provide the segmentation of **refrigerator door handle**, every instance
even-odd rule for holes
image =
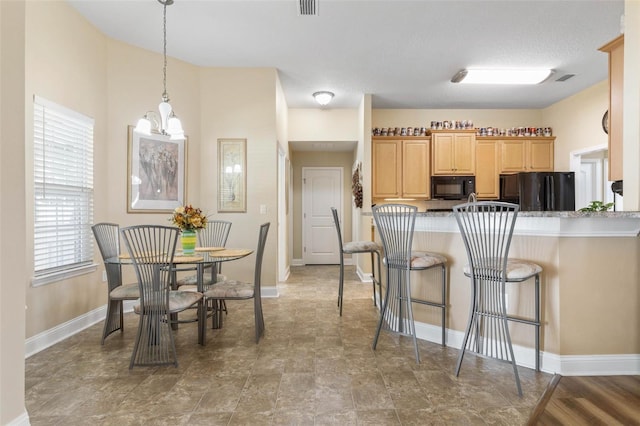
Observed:
[[[556,210],[555,203],[555,184],[554,177],[555,176],[551,175],[546,177],[547,184],[546,187],[546,195],[545,193],[546,200],[547,210],[554,211]]]

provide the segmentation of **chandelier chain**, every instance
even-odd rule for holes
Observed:
[[[164,60],[163,65],[163,100],[168,103],[168,96],[166,87],[167,67],[167,52],[166,54],[167,46],[167,42],[166,19],[166,14],[167,4],[166,1],[163,5],[163,56]]]

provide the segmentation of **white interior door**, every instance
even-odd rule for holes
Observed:
[[[339,264],[339,251],[336,233],[330,208],[335,207],[338,211],[338,216],[342,219],[343,179],[343,169],[336,167],[302,167],[303,191],[302,197],[303,201],[303,260],[305,264]]]

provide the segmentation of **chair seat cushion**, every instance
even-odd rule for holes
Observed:
[[[188,291],[170,291],[169,296],[169,313],[176,313],[184,310],[195,304],[203,298],[203,294],[198,292]],[[138,299],[138,303],[134,307],[134,311],[136,314],[140,314],[140,304]]]
[[[197,285],[197,275],[191,275],[186,277],[178,279],[176,282],[177,286],[180,287],[186,285]],[[210,285],[214,283],[211,278],[211,274],[205,272],[204,277],[204,285]],[[226,276],[218,273],[216,282],[225,280]]]
[[[419,251],[415,251],[411,253],[411,269],[427,269],[439,265],[443,265],[447,263],[447,259],[442,255],[437,253],[431,252]],[[403,254],[401,257],[397,259],[398,263],[399,264],[395,266],[403,269],[406,268],[406,259]],[[387,263],[387,258],[386,255],[382,262],[386,265]]]
[[[525,280],[538,274],[542,271],[542,267],[535,263],[526,260],[516,259],[508,259],[507,264],[507,281],[520,281]],[[471,276],[471,267],[468,265],[464,265],[463,271],[466,276]]]
[[[344,243],[343,250],[344,253],[362,253],[380,251],[382,247],[377,243],[373,241],[354,241],[352,242]]]
[[[219,282],[210,287],[203,295],[207,298],[215,298],[217,299],[234,298],[242,299],[254,297],[255,288],[253,284],[235,280],[224,280],[226,281]]]
[[[430,252],[419,251],[411,252],[411,269],[426,269],[435,266],[439,265],[443,265],[447,263],[447,259],[442,255],[438,253]]]
[[[110,298],[116,300],[135,300],[139,298],[139,288],[137,283],[132,283],[128,284],[125,284],[117,287],[110,292]]]

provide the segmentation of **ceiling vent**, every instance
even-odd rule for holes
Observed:
[[[575,76],[575,74],[566,74],[556,79],[556,81],[561,82],[563,82]]]
[[[298,14],[302,16],[318,16],[318,11],[317,0],[298,0]]]

